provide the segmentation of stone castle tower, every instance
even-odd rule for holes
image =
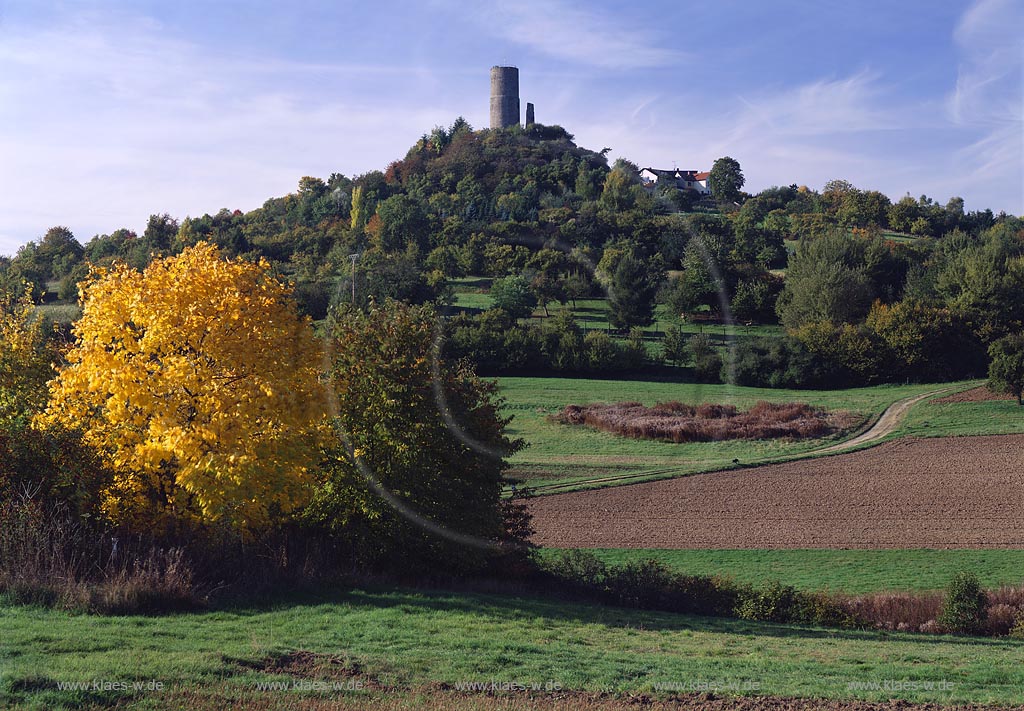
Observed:
[[[490,108],[490,129],[496,129],[507,128],[514,125],[518,125],[520,121],[519,72],[517,67],[509,67],[493,66],[491,70],[490,77],[491,85]]]

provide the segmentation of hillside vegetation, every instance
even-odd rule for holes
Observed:
[[[579,147],[558,125],[475,131],[461,119],[424,135],[400,161],[359,176],[302,177],[295,193],[270,199],[250,213],[227,209],[199,217],[152,216],[141,235],[125,227],[80,243],[66,228],[56,227],[0,263],[0,280],[11,286],[26,280],[38,301],[74,302],[77,283],[95,266],[121,261],[140,269],[155,256],[174,254],[202,240],[217,245],[225,255],[267,260],[294,284],[301,310],[318,320],[353,298],[360,307],[389,298],[415,304],[436,302],[448,316],[446,349],[452,358],[468,358],[482,374],[615,374],[658,371],[675,377],[773,387],[830,388],[886,382],[954,380],[986,374],[989,345],[1021,328],[1024,317],[1024,234],[1020,218],[983,210],[966,213],[960,197],[940,203],[928,197],[891,199],[835,179],[818,191],[794,184],[747,195],[738,161],[723,157],[712,169],[714,196],[708,200],[665,181],[642,186],[636,166],[622,159],[609,167],[604,153]],[[748,332],[725,349],[702,331],[721,323],[741,323]],[[748,329],[761,324],[776,328],[767,339]]]

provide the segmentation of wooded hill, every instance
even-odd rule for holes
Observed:
[[[66,228],[56,226],[0,263],[3,283],[29,282],[37,299],[74,301],[77,285],[90,268],[120,260],[141,268],[155,255],[173,254],[200,241],[213,242],[229,255],[269,259],[280,274],[293,281],[303,311],[320,320],[333,305],[351,300],[353,275],[357,303],[391,298],[412,303],[451,303],[451,279],[471,275],[492,278],[504,315],[463,317],[460,329],[528,329],[516,319],[538,307],[609,295],[609,323],[621,333],[650,324],[658,302],[671,317],[732,318],[748,323],[783,323],[791,336],[756,345],[757,371],[770,360],[777,376],[745,375],[763,383],[870,382],[891,377],[951,377],[977,373],[989,343],[1020,327],[1024,314],[1024,232],[1020,218],[985,211],[965,212],[960,197],[941,204],[925,196],[892,202],[884,194],[834,179],[821,192],[794,185],[770,188],[752,196],[743,192],[738,162],[733,163],[734,184],[711,183],[720,200],[716,209],[669,184],[642,186],[635,165],[622,160],[609,167],[605,153],[580,148],[561,126],[475,131],[461,118],[422,137],[401,160],[361,176],[302,177],[295,193],[269,200],[251,213],[227,210],[192,219],[153,214],[141,236],[125,227],[80,244]],[[587,370],[592,359],[581,334],[558,332],[573,353],[553,354],[539,334],[527,334],[555,370]],[[638,358],[620,354],[595,371],[643,368],[651,353]],[[830,362],[812,377],[788,372],[793,362],[811,356]],[[924,368],[912,351],[926,348],[950,355],[951,362]],[[454,342],[455,351],[480,363],[487,359],[470,343],[478,334]],[[492,372],[509,370],[509,358],[499,355],[487,361]],[[968,334],[968,355],[944,340]],[[669,361],[697,360],[683,345]],[[490,343],[486,348],[516,351],[510,343]],[[717,378],[713,359],[706,367],[708,377]],[[571,317],[560,321],[572,331]]]

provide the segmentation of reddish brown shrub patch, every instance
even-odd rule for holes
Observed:
[[[552,418],[564,424],[584,425],[630,438],[663,440],[678,443],[736,439],[817,438],[850,429],[860,422],[859,418],[849,412],[831,412],[803,403],[780,403],[758,402],[750,410],[741,411],[732,405],[706,403],[694,406],[674,401],[648,407],[638,402],[623,402],[615,404],[568,405]]]

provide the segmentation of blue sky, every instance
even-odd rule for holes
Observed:
[[[899,196],[964,197],[968,208],[1024,213],[1024,123],[1022,119],[1024,4],[1016,0],[943,1],[807,0],[620,3],[560,0],[319,2],[61,2],[0,0],[0,254],[9,254],[53,225],[68,225],[81,241],[124,226],[141,231],[149,214],[198,215],[225,207],[248,210],[294,189],[301,175],[361,174],[401,157],[420,135],[463,114],[475,128],[487,126],[489,66],[499,63],[520,67],[522,99],[537,104],[537,121],[565,126],[582,146],[629,158],[641,166],[708,169],[715,158],[728,154],[740,161],[752,192],[774,184],[805,184],[818,189],[832,177]]]

